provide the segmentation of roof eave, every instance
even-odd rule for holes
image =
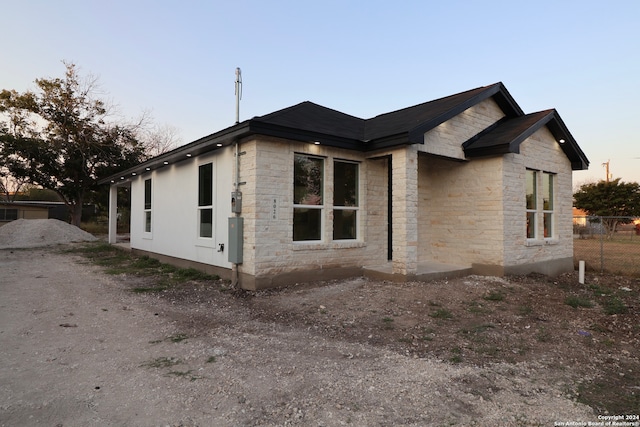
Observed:
[[[236,140],[248,134],[249,126],[249,122],[246,121],[239,124],[232,126],[221,131],[207,136],[185,145],[142,162],[135,166],[109,176],[98,181],[99,185],[108,184],[114,184],[126,182],[132,178],[166,166],[182,162],[203,154],[209,152],[215,151],[232,144]]]
[[[524,112],[507,90],[503,83],[500,82],[487,87],[485,90],[459,104],[442,114],[434,118],[415,127],[408,132],[409,138],[413,143],[419,143],[425,133],[443,123],[458,115],[469,108],[489,98],[493,97],[495,101],[505,114],[506,117],[518,117],[524,115]]]
[[[547,125],[548,128],[560,145],[563,151],[567,156],[571,162],[572,170],[584,170],[588,169],[589,161],[585,154],[581,149],[556,110],[552,110],[554,111],[553,117]],[[559,143],[562,139],[565,143]]]
[[[249,134],[262,135],[292,140],[317,144],[327,146],[352,150],[365,151],[365,144],[360,140],[342,137],[316,132],[277,125],[256,120],[250,120],[249,125]]]

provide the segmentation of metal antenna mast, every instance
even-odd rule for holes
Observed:
[[[240,122],[239,117],[239,108],[240,100],[242,96],[242,82],[241,71],[239,67],[237,67],[236,70],[235,92],[236,98],[236,119],[235,123],[237,124]]]

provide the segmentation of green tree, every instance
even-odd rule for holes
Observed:
[[[583,210],[591,216],[600,216],[606,229],[608,237],[611,237],[616,230],[617,224],[626,224],[632,222],[633,218],[640,216],[640,184],[633,182],[628,183],[622,182],[620,178],[610,181],[602,181],[582,185],[579,190],[574,195],[574,206]]]
[[[81,78],[74,63],[64,63],[66,70],[64,78],[36,79],[37,92],[18,93],[14,90],[1,90],[0,95],[0,163],[16,180],[24,180],[30,184],[55,191],[70,209],[72,225],[80,225],[83,204],[88,194],[97,188],[97,179],[134,165],[145,158],[145,146],[136,138],[140,126],[117,123],[109,120],[109,112],[104,101],[96,97],[97,88],[95,79]]]

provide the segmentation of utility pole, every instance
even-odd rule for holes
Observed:
[[[606,182],[609,182],[611,177],[610,170],[610,160],[607,160],[607,162],[603,163],[602,164],[603,168],[604,166],[606,170]]]

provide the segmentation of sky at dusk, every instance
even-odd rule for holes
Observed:
[[[243,92],[239,115],[242,121],[308,100],[362,119],[501,81],[526,113],[555,108],[591,162],[589,170],[574,173],[574,185],[606,178],[603,163],[609,161],[612,175],[627,181],[640,181],[640,1],[543,0],[534,2],[484,0],[480,1],[345,1],[253,1],[25,0],[0,0],[3,32],[0,89],[35,90],[34,79],[64,76],[63,60],[78,64],[81,74],[95,74],[106,97],[117,105],[121,115],[131,120],[149,111],[156,123],[176,128],[184,144],[235,124],[235,67],[242,68]]]

